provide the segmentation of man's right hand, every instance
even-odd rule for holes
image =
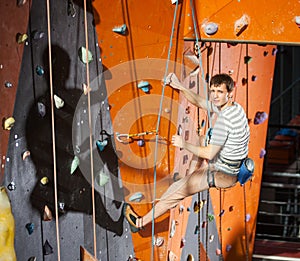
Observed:
[[[171,73],[166,77],[165,82],[166,84],[171,86],[173,88],[178,90],[182,90],[184,87],[180,82],[177,77],[174,73]]]

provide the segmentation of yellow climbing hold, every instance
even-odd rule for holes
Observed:
[[[10,118],[5,119],[3,124],[3,128],[6,130],[12,130],[10,129],[14,126],[15,120],[13,117],[8,117]]]
[[[7,260],[14,261],[16,260],[16,256],[14,248],[14,235],[15,225],[13,216],[11,211],[11,207],[9,199],[7,195],[5,187],[0,187],[0,259],[3,260]]]

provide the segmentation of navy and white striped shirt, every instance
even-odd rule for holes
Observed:
[[[243,108],[238,103],[234,102],[232,106],[227,107],[223,110],[218,112],[217,118],[213,128],[211,137],[210,144],[221,146],[221,149],[215,160],[215,168],[218,170],[230,175],[237,175],[239,171],[239,167],[233,167],[223,163],[220,158],[226,159],[229,161],[240,161],[247,157],[248,153],[248,146],[250,134],[250,131],[247,118]],[[212,106],[213,111],[216,111],[217,108],[213,105]]]

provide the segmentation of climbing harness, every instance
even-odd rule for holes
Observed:
[[[133,138],[138,137],[144,136],[147,135],[158,134],[156,130],[149,130],[151,131],[146,131],[138,133],[126,134],[121,134],[117,132],[116,133],[116,138],[119,142],[124,143],[128,143],[133,141]]]
[[[58,207],[58,201],[57,180],[57,172],[56,151],[56,146],[55,129],[54,108],[54,99],[53,84],[52,69],[51,36],[51,31],[50,24],[51,26],[50,17],[50,0],[47,0],[47,20],[48,38],[48,42],[49,70],[49,78],[51,101],[51,122],[52,138],[53,160],[53,164],[54,186],[54,190],[55,212],[55,219],[56,229],[57,251],[57,260],[59,261],[61,260],[60,255],[60,243],[59,228]]]

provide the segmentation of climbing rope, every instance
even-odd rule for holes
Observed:
[[[209,103],[208,94],[207,90],[208,90],[207,86],[209,83],[209,77],[205,77],[202,62],[202,55],[200,49],[198,32],[198,28],[196,22],[194,10],[194,5],[193,0],[190,0],[190,5],[192,13],[192,17],[193,23],[196,42],[196,44],[195,44],[198,49],[199,61],[199,67],[201,71],[201,78],[203,82],[205,96],[207,108],[208,127],[207,130],[207,139],[208,137],[211,129],[210,129],[212,125],[211,122],[211,116],[209,110]],[[206,261],[208,260],[208,218],[209,212],[208,214],[209,208],[209,199],[210,195],[209,192],[209,188],[207,191],[207,196],[206,217],[206,239],[205,237],[206,247],[205,245],[206,251],[205,255],[206,257]],[[198,237],[198,243],[200,246],[200,237]],[[200,249],[199,251],[199,261],[200,259]],[[208,173],[208,180],[209,178],[209,171]],[[209,168],[209,162],[208,164],[208,170]]]
[[[96,224],[95,205],[95,201],[94,180],[94,174],[93,153],[93,139],[92,129],[91,108],[91,102],[90,91],[87,92],[88,102],[88,117],[89,135],[90,157],[91,176],[92,196],[92,208],[93,234],[94,256],[96,258],[97,258],[97,254],[96,235]],[[90,82],[89,71],[88,53],[89,49],[88,34],[87,21],[87,9],[86,0],[84,0],[84,20],[85,34],[86,62],[86,81],[87,79],[86,85],[89,87]]]
[[[154,249],[155,241],[154,236],[155,230],[154,232],[155,224],[154,220],[155,212],[155,208],[154,208],[156,196],[156,187],[157,173],[156,166],[158,154],[159,132],[159,130],[161,118],[162,113],[164,96],[166,84],[166,78],[168,73],[169,67],[170,55],[171,57],[172,42],[175,29],[175,24],[177,16],[178,4],[179,1],[176,1],[173,18],[172,26],[169,44],[168,55],[166,63],[165,72],[160,103],[157,121],[156,129],[155,133],[156,133],[155,145],[154,158],[154,185],[153,183],[154,190],[153,195],[154,193],[154,199],[152,203],[152,241],[151,256],[151,260],[153,260],[154,256]]]
[[[244,226],[245,224],[244,230],[245,238],[246,256],[246,261],[250,260],[249,259],[249,247],[248,236],[247,225],[247,221],[246,214],[247,216],[246,193],[246,184],[244,184],[243,187],[244,205]],[[248,78],[249,72],[248,67],[248,63],[246,63],[246,80],[247,78],[246,85],[246,115],[248,119],[248,105],[249,93]],[[248,44],[246,44],[246,56],[248,56]]]
[[[58,208],[58,203],[57,182],[57,172],[56,151],[56,146],[55,129],[54,108],[54,96],[53,89],[52,68],[52,62],[51,43],[51,39],[50,6],[50,0],[47,0],[47,18],[48,40],[48,46],[49,68],[49,77],[51,101],[51,122],[52,138],[53,160],[54,190],[55,211],[56,227],[57,252],[57,260],[60,261],[60,244],[59,229]]]

